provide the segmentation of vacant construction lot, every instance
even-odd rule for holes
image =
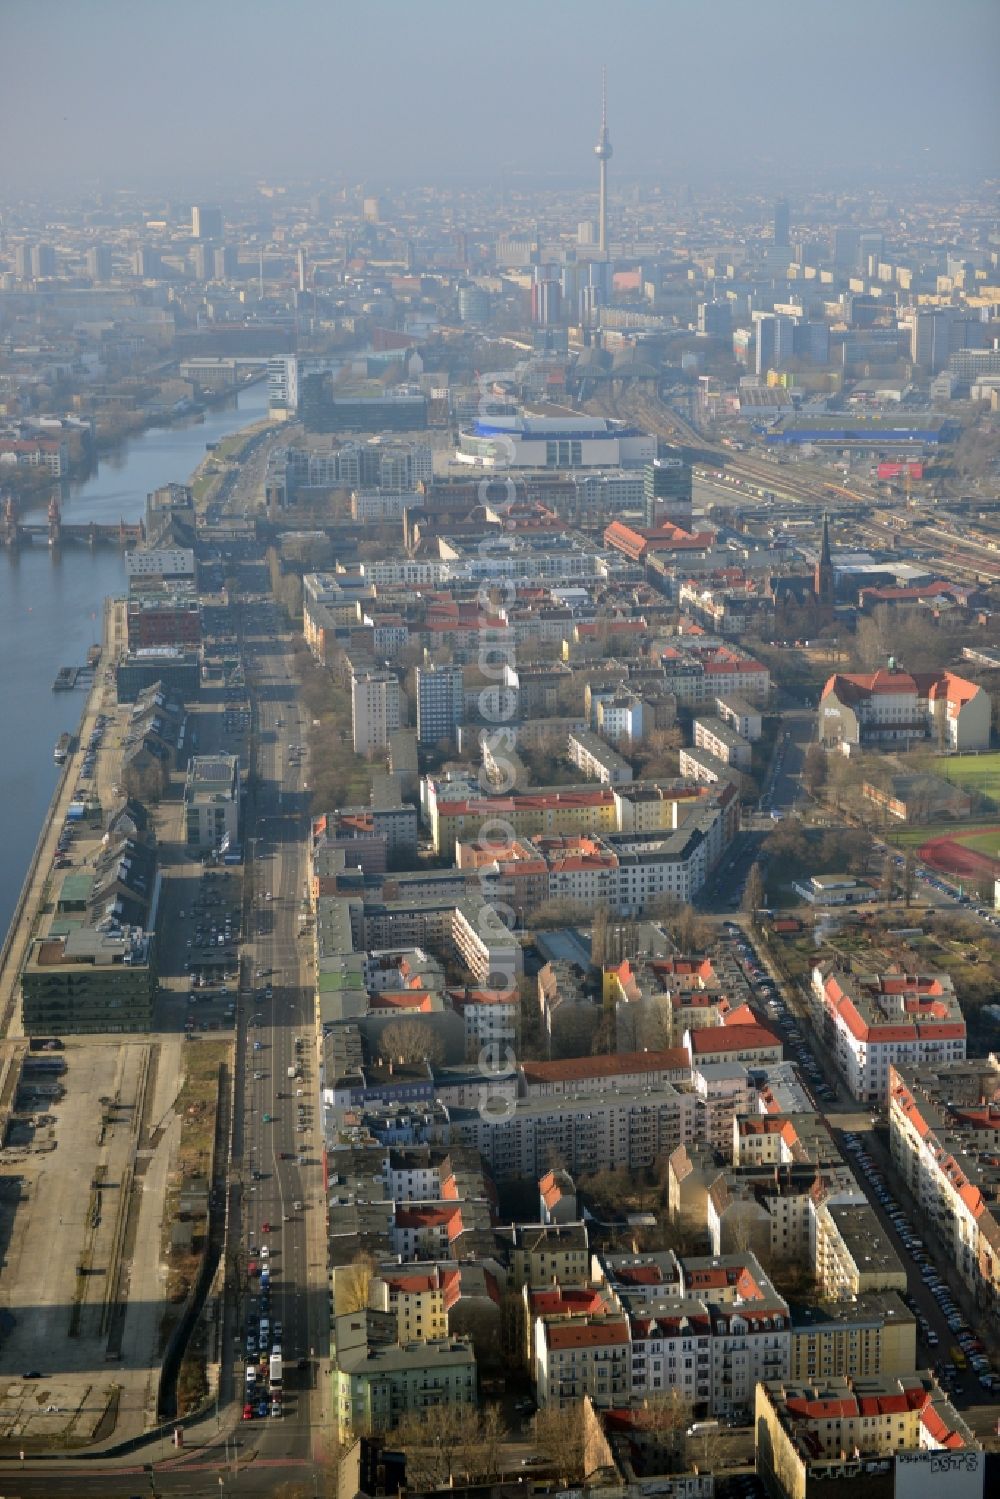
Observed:
[[[170,1164],[180,1142],[180,1119],[176,1109],[184,1042],[179,1038],[83,1039],[65,1042],[64,1096],[51,1103],[38,1123],[18,1118],[12,1144],[0,1153],[0,1440],[88,1442],[109,1407],[121,1418],[121,1434],[144,1430],[156,1387],[158,1322],[162,1311],[167,1271],[161,1255],[161,1220]]]

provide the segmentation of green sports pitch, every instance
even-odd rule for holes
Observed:
[[[941,757],[936,762],[936,770],[946,779],[971,793],[977,793],[987,798],[996,805],[1000,805],[1000,753]]]
[[[962,834],[960,828],[956,828],[953,837],[955,842],[978,853],[994,859],[1000,859],[1000,827],[970,833],[966,835]]]

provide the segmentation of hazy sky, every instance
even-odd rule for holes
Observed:
[[[741,171],[772,180],[843,182],[875,170],[995,173],[1000,129],[996,66],[1000,50],[1000,4],[995,0],[605,0],[265,0],[0,0],[0,128],[4,145],[3,180],[19,188],[130,184],[207,186],[260,176],[434,181],[457,172],[495,180],[501,172],[591,176],[599,115],[600,66],[608,63],[610,126],[617,180],[653,174],[670,183]]]

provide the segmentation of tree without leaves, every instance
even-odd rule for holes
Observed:
[[[561,897],[554,897],[541,903],[531,911],[529,924],[536,929],[549,929],[585,923],[591,917],[591,910],[584,903]]]
[[[813,743],[808,746],[804,759],[802,778],[808,792],[814,797],[818,796],[826,782],[827,762],[826,753],[818,743]]]
[[[765,905],[765,889],[763,876],[760,864],[756,860],[749,871],[741,902],[741,909],[750,916],[756,925],[757,913]]]
[[[564,1409],[545,1405],[536,1414],[533,1421],[535,1440],[539,1452],[555,1466],[561,1477],[572,1483],[581,1482],[584,1476],[586,1444],[584,1409],[582,1401],[576,1401]]]
[[[352,1314],[368,1307],[371,1285],[377,1271],[377,1266],[374,1257],[365,1251],[356,1256],[349,1266],[338,1272],[336,1278],[336,1311],[338,1315]]]
[[[691,1423],[693,1415],[693,1404],[675,1386],[646,1397],[643,1401],[641,1422],[643,1429],[655,1434],[665,1445],[674,1446],[669,1440],[672,1434],[683,1434]]]
[[[604,967],[609,961],[608,952],[609,914],[607,906],[602,904],[595,912],[591,932],[591,960],[597,967]]]
[[[434,1065],[441,1065],[445,1058],[445,1046],[439,1034],[427,1022],[417,1019],[395,1021],[385,1026],[379,1039],[379,1048],[382,1056],[395,1063],[405,1064],[426,1061]]]
[[[474,1435],[476,1411],[468,1406],[440,1404],[427,1409],[412,1411],[403,1416],[395,1428],[394,1439],[406,1452],[408,1483],[419,1488],[436,1488],[451,1484],[456,1474],[468,1470],[468,1457],[470,1453],[470,1437]]]
[[[914,892],[916,880],[916,864],[913,852],[908,849],[904,860],[902,884],[904,901],[907,907],[911,904]]]

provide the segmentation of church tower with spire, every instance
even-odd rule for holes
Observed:
[[[817,607],[823,619],[828,622],[833,617],[835,600],[833,567],[830,546],[828,516],[824,511],[820,555],[814,571],[814,591]]]

